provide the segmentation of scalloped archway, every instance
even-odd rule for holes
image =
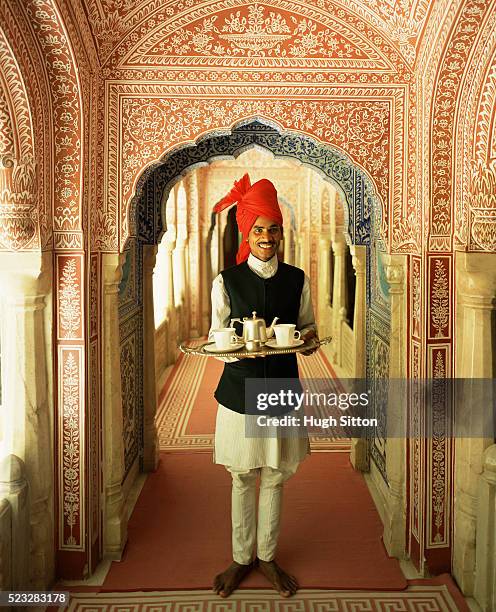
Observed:
[[[364,247],[366,252],[366,292],[367,316],[364,343],[367,348],[366,364],[367,372],[389,370],[390,307],[389,296],[384,292],[385,272],[380,255],[383,245],[379,232],[383,214],[379,199],[370,179],[339,150],[292,131],[280,131],[264,120],[258,118],[237,125],[228,133],[214,132],[203,137],[194,145],[184,145],[166,155],[161,162],[147,168],[138,179],[136,194],[131,203],[128,220],[131,237],[126,243],[129,260],[138,277],[135,282],[138,301],[120,305],[120,318],[122,329],[121,355],[128,359],[121,366],[128,374],[133,370],[137,401],[140,405],[134,408],[130,405],[126,411],[141,414],[144,408],[139,398],[143,398],[145,371],[152,368],[154,357],[141,348],[151,325],[145,322],[145,316],[151,296],[146,294],[150,286],[143,278],[143,268],[148,250],[158,244],[165,227],[162,203],[167,201],[168,195],[174,184],[191,171],[219,159],[233,158],[254,146],[268,150],[277,158],[291,159],[313,169],[336,187],[345,203],[345,225],[348,243]],[[386,480],[385,454],[375,445],[370,446],[381,472]],[[132,341],[135,351],[124,350],[124,344]],[[151,421],[145,405],[144,422]],[[136,400],[122,397],[128,403]],[[127,290],[122,286],[123,294]]]
[[[370,238],[375,228],[383,228],[384,208],[370,178],[338,149],[291,130],[280,131],[265,119],[256,118],[243,121],[226,134],[216,131],[199,139],[196,144],[181,147],[167,155],[161,164],[146,169],[137,182],[136,195],[131,204],[128,218],[131,236],[135,236],[144,244],[156,244],[165,228],[161,210],[161,198],[183,176],[196,167],[210,163],[216,159],[235,157],[254,145],[268,150],[277,158],[292,159],[314,169],[339,190],[347,204],[347,232],[351,243],[357,245],[370,245]]]

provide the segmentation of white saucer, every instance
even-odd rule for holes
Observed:
[[[208,344],[203,347],[206,352],[213,353],[223,353],[232,352],[236,351],[240,349],[244,346],[244,343],[237,343],[228,347],[229,348],[224,348],[220,349],[216,347],[215,343],[212,343]]]
[[[287,345],[283,345],[277,344],[277,340],[275,339],[269,339],[264,345],[270,348],[289,348],[298,347],[304,344],[306,342],[302,339],[294,340],[292,344]]]

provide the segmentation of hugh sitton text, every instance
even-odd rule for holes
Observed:
[[[257,416],[257,425],[261,427],[298,427],[302,426],[307,427],[316,427],[326,429],[332,427],[342,426],[353,427],[373,427],[377,426],[378,422],[376,418],[368,418],[346,415],[340,415],[338,418],[331,416],[323,418],[310,415],[301,417],[291,415],[287,415],[280,417],[270,417],[266,415]]]

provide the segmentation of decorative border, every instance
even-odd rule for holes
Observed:
[[[56,254],[57,267],[56,271],[57,285],[57,339],[66,341],[69,340],[83,340],[83,288],[84,280],[81,269],[82,263],[82,257],[77,255]]]
[[[102,64],[110,68],[121,66],[130,67],[127,59],[140,45],[143,50],[144,41],[158,37],[163,37],[162,30],[167,27],[171,31],[183,30],[203,17],[211,16],[215,12],[240,9],[240,3],[235,0],[225,0],[214,2],[202,3],[187,0],[186,5],[175,2],[157,4],[153,1],[126,15],[126,6],[119,7],[111,14],[99,5],[99,0],[91,0],[89,11],[102,59]],[[417,33],[414,28],[420,28],[420,22],[413,21],[415,25],[405,26],[410,23],[409,18],[403,15],[403,7],[391,18],[390,12],[379,19],[376,13],[354,1],[351,11],[348,4],[338,4],[329,0],[319,0],[311,7],[312,3],[290,2],[286,0],[273,0],[260,3],[273,9],[279,9],[298,15],[303,15],[308,19],[333,29],[345,30],[354,40],[371,41],[377,57],[405,78],[409,71],[405,61],[413,63],[414,50],[411,40]],[[428,5],[423,1],[416,3],[415,11],[425,17]],[[258,65],[265,67],[266,58],[253,57],[251,61],[251,67]],[[405,27],[408,27],[409,35],[405,37]],[[213,68],[207,61],[204,67]],[[144,71],[147,65],[138,67]]]
[[[101,258],[99,253],[90,255],[88,304],[89,330],[88,395],[89,406],[87,411],[89,416],[88,437],[88,463],[89,525],[90,566],[93,571],[101,557],[103,545],[103,513],[101,492],[103,491],[103,471],[101,467],[101,460],[103,449],[102,407],[101,398],[101,296]]]
[[[452,319],[452,269],[451,271],[452,257],[449,255],[444,256],[428,255],[428,264],[429,279],[428,288],[428,340],[443,340],[451,337]]]
[[[38,186],[36,178],[34,137],[30,103],[23,76],[18,61],[4,32],[0,29],[0,80],[3,84],[0,100],[1,104],[3,148],[0,163],[0,178],[2,186],[0,192],[0,250],[34,250],[40,248],[40,233],[36,192]]]
[[[58,402],[57,410],[58,418],[57,476],[58,488],[58,550],[59,556],[66,551],[77,551],[86,554],[87,544],[86,507],[86,472],[88,447],[86,437],[86,421],[89,415],[86,411],[86,381],[85,332],[83,326],[85,295],[83,287],[85,282],[84,269],[84,253],[54,253],[54,281],[56,288],[54,311],[56,315],[56,335],[57,375],[54,385],[58,390],[57,394]],[[65,560],[60,563],[80,565],[81,559]],[[75,568],[64,567],[70,573]]]
[[[139,197],[139,185],[173,147],[179,150],[215,131],[234,124],[252,121],[256,117],[277,117],[284,135],[306,136],[308,140],[315,139],[315,146],[325,141],[346,152],[357,166],[365,170],[375,183],[382,202],[383,212],[381,219],[383,236],[388,235],[387,210],[397,208],[399,217],[403,215],[405,180],[398,168],[403,167],[403,137],[406,119],[405,106],[406,86],[388,87],[293,87],[205,85],[194,86],[141,83],[127,83],[107,81],[104,105],[107,110],[105,166],[108,170],[103,188],[107,195],[100,223],[102,228],[98,248],[116,250],[116,231],[123,247],[131,228],[132,208],[131,199],[135,194]],[[374,129],[365,135],[360,129],[362,113],[379,113]],[[379,116],[382,112],[388,127],[384,133]],[[165,115],[172,119],[166,125],[161,124]],[[137,137],[141,144],[138,149],[134,143]],[[403,244],[403,238],[397,237],[395,242]],[[337,119],[343,110],[343,122]],[[201,124],[199,117],[206,119],[206,124]]]
[[[282,134],[275,129],[257,121],[235,128],[229,136],[213,136],[203,139],[200,146],[187,146],[170,155],[165,163],[152,172],[151,176],[142,176],[136,190],[142,194],[136,205],[138,236],[141,241],[150,244],[157,243],[164,229],[161,206],[164,195],[179,176],[183,175],[188,169],[220,157],[233,156],[255,145],[268,149],[277,157],[297,159],[317,169],[321,175],[325,176],[343,192],[347,202],[348,229],[355,244],[369,244],[371,230],[371,213],[374,208],[379,208],[376,214],[380,219],[383,212],[371,185],[349,161],[346,157],[327,146],[317,144],[310,140],[303,140],[295,134]]]
[[[122,378],[126,374],[127,378],[122,385],[123,421],[123,430],[124,434],[130,442],[124,450],[125,470],[125,478],[136,457],[142,458],[144,445],[143,410],[143,308],[142,300],[143,282],[143,260],[142,245],[139,241],[132,239],[127,250],[126,261],[123,266],[123,273],[119,289],[119,325]]]
[[[82,120],[81,87],[70,41],[55,3],[50,0],[25,0],[24,5],[31,26],[44,53],[45,67],[51,87],[53,122],[53,133],[55,157],[54,174],[55,199],[54,232],[62,232],[59,243],[61,248],[69,244],[65,239],[64,232],[69,231],[73,233],[81,228],[82,163],[83,156],[82,145]],[[73,244],[71,248],[82,249],[82,237],[78,233],[79,239]]]
[[[452,442],[451,417],[451,400],[449,394],[448,372],[452,369],[448,363],[451,345],[443,345],[428,346],[429,379],[432,379],[432,389],[427,404],[433,408],[426,416],[428,421],[427,426],[428,449],[427,456],[427,472],[428,476],[426,496],[429,501],[426,517],[426,548],[445,548],[450,546],[450,522],[451,516],[450,507],[452,502],[450,493],[451,487],[451,467],[450,462]]]
[[[58,542],[59,550],[81,551],[85,549],[85,505],[84,501],[85,481],[85,447],[81,442],[84,437],[84,374],[83,347],[73,347],[59,346],[58,355],[58,378],[61,382],[59,389],[59,417],[58,440],[60,467],[58,475],[59,494],[58,499],[59,519]]]
[[[420,257],[411,257],[411,282],[410,301],[411,323],[411,334],[412,338],[421,339],[422,319],[422,261]]]
[[[429,251],[450,251],[452,244],[453,221],[452,217],[453,179],[451,172],[453,165],[453,154],[455,149],[456,107],[462,79],[469,64],[468,60],[479,29],[491,4],[484,0],[467,0],[463,5],[445,51],[433,97],[433,114],[431,124],[431,188],[432,192],[431,205]]]

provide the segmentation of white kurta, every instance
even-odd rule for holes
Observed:
[[[271,437],[257,438],[249,438],[245,436],[246,419],[256,419],[257,415],[247,415],[238,413],[219,404],[217,413],[214,448],[214,463],[240,468],[251,469],[265,466],[275,468],[285,467],[302,461],[310,451],[308,436],[296,437],[282,437],[273,429]],[[212,329],[229,326],[231,315],[230,301],[224,285],[222,275],[218,275],[213,281],[212,294]],[[316,330],[315,319],[312,305],[309,280],[305,274],[297,323],[297,327],[303,335],[311,329]],[[247,262],[251,270],[264,279],[276,275],[278,265],[277,255],[265,263],[250,254]],[[220,358],[226,362],[238,361],[235,357]]]

